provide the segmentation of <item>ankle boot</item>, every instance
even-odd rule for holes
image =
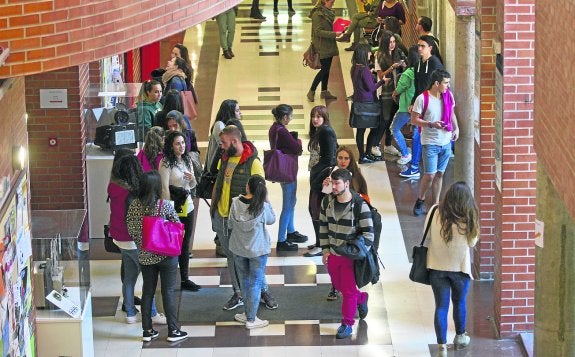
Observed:
[[[314,102],[315,92],[316,91],[310,90],[309,90],[307,94],[307,97],[308,101],[313,102]]]
[[[320,96],[322,99],[331,100],[335,100],[338,98],[332,94],[327,90],[323,91],[322,91]]]

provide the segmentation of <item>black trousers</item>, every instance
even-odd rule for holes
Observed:
[[[321,81],[321,90],[323,91],[327,90],[328,83],[329,79],[331,65],[332,63],[333,57],[329,57],[324,59],[320,59],[321,69],[315,77],[312,83],[310,90],[314,92],[317,88]]]

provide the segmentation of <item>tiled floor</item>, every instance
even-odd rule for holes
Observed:
[[[422,218],[412,217],[410,213],[419,181],[399,179],[399,167],[391,161],[361,166],[369,187],[372,202],[382,215],[383,228],[380,253],[386,268],[382,273],[380,284],[370,287],[370,313],[366,320],[355,325],[353,338],[341,341],[334,338],[338,322],[318,320],[271,319],[271,325],[261,330],[248,331],[232,320],[235,312],[229,312],[229,322],[195,323],[182,322],[182,327],[192,338],[173,344],[165,342],[166,328],[159,325],[160,339],[148,344],[141,343],[141,328],[139,324],[127,325],[120,309],[121,299],[113,316],[101,316],[121,293],[118,257],[102,252],[101,242],[93,242],[91,249],[91,273],[94,308],[99,317],[93,317],[95,356],[234,356],[299,356],[346,356],[434,356],[436,349],[433,322],[433,296],[430,288],[408,281],[409,264],[408,253],[421,234]],[[199,118],[193,124],[202,148],[207,147],[207,132],[222,100],[232,98],[239,100],[248,137],[261,150],[268,147],[267,130],[272,123],[271,108],[280,103],[290,103],[295,109],[291,129],[300,131],[300,138],[307,138],[309,109],[316,104],[325,104],[317,98],[315,103],[307,102],[305,95],[316,72],[301,66],[301,55],[309,43],[310,21],[307,15],[312,6],[310,2],[293,2],[298,14],[288,18],[285,2],[280,4],[280,15],[273,17],[271,0],[260,3],[267,21],[261,23],[245,18],[249,13],[249,1],[241,4],[237,23],[234,50],[236,57],[226,61],[221,55],[215,21],[209,21],[187,31],[185,42],[192,54],[192,60],[196,69],[196,87],[200,97],[198,108]],[[523,356],[521,349],[515,341],[496,340],[489,321],[492,308],[492,290],[490,282],[474,282],[468,301],[468,328],[473,342],[467,350],[450,351],[449,355],[464,356]],[[326,294],[329,290],[329,278],[319,258],[302,258],[306,244],[300,244],[300,252],[278,255],[273,251],[265,271],[272,290],[299,284],[315,286]],[[207,205],[201,201],[190,269],[191,279],[206,287],[225,289],[231,292],[224,259],[215,257],[213,239]],[[348,73],[351,55],[340,46],[341,56],[333,62],[329,89],[341,99],[327,103],[340,145],[353,145],[353,133],[347,124],[348,103],[343,99],[352,92]],[[300,161],[295,227],[312,238],[313,230],[307,210],[308,185],[307,158],[305,152]],[[281,190],[278,184],[269,184],[270,199],[278,215],[281,208]],[[347,16],[346,4],[339,0],[335,5],[337,14]],[[213,309],[219,313],[226,299],[213,301]],[[277,235],[277,224],[269,228],[274,243]],[[318,304],[340,304],[322,299]],[[179,309],[194,310],[192,303]],[[450,323],[449,340],[455,335]],[[279,312],[285,301],[279,301]],[[141,278],[136,288],[141,291]]]

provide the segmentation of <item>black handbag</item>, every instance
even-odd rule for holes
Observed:
[[[121,253],[121,251],[119,247],[113,242],[113,238],[109,236],[109,225],[104,225],[104,247],[107,252],[112,253]]]
[[[423,284],[430,285],[429,272],[427,265],[427,256],[428,248],[423,245],[425,241],[430,228],[433,217],[437,207],[436,205],[432,210],[425,230],[423,236],[422,240],[419,246],[414,246],[412,254],[413,262],[409,275],[410,280]]]
[[[373,102],[353,102],[351,107],[349,123],[350,127],[355,128],[375,128],[379,126],[380,119],[381,115],[381,101],[375,101]]]

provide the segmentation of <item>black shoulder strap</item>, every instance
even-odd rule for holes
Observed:
[[[426,227],[420,246],[424,246],[423,245],[425,241],[431,225],[436,209],[437,211],[438,206],[436,204],[432,209],[430,216],[430,217],[426,226]]]
[[[359,194],[354,192],[352,198],[353,196],[353,203],[354,223],[355,227],[359,227],[359,218],[361,214],[361,209],[363,202],[364,202],[368,203]]]

